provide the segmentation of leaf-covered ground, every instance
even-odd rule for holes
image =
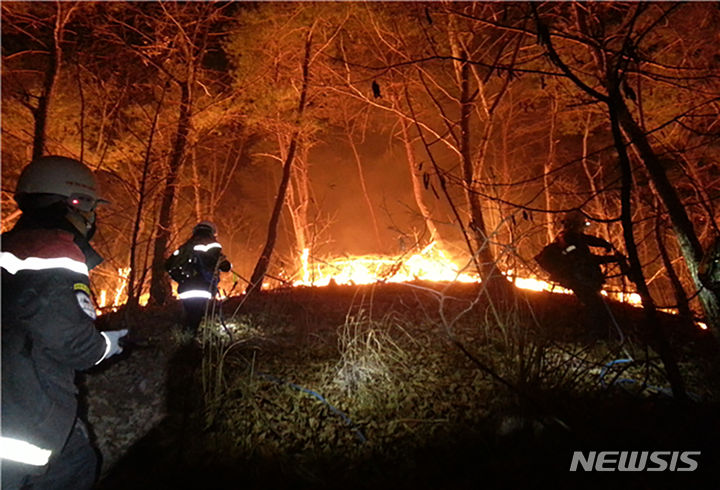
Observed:
[[[692,401],[681,405],[673,399],[640,309],[612,304],[614,323],[595,328],[572,296],[500,291],[484,295],[476,285],[442,285],[420,284],[353,287],[300,288],[264,293],[249,304],[235,297],[209,312],[203,332],[196,341],[182,338],[177,329],[179,306],[103,316],[102,328],[131,327],[133,344],[122,358],[85,376],[88,415],[105,460],[100,489],[178,488],[605,488],[611,483],[618,488],[716,488],[720,478],[720,424],[717,413],[717,351],[708,334],[668,316],[664,317]],[[569,473],[573,450],[700,450],[699,470],[691,473]]]

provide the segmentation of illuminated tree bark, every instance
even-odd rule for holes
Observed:
[[[53,43],[49,48],[48,52],[49,60],[48,66],[45,72],[42,90],[38,98],[37,106],[31,109],[35,120],[33,144],[33,159],[42,156],[45,150],[45,143],[46,129],[49,107],[51,100],[56,79],[60,71],[62,63],[62,48],[60,44],[62,40],[63,31],[63,27],[73,9],[68,12],[67,16],[63,20],[62,9],[62,4],[58,2],[55,26],[53,32]]]
[[[288,187],[287,203],[288,211],[290,215],[295,235],[296,251],[299,257],[306,248],[310,248],[310,244],[312,232],[309,220],[310,194],[310,181],[308,173],[309,169],[308,155],[309,150],[306,146],[298,149],[291,174],[291,181]]]
[[[54,7],[54,14],[40,6],[36,6],[36,10],[21,11],[17,13],[3,9],[3,23],[11,30],[15,29],[27,36],[29,46],[39,45],[43,49],[35,49],[31,48],[13,53],[11,58],[37,57],[40,52],[46,56],[46,61],[40,71],[42,78],[39,89],[23,86],[18,88],[21,92],[19,100],[31,113],[33,118],[32,159],[40,157],[46,152],[46,142],[48,127],[48,119],[57,81],[63,66],[63,44],[67,26],[79,5],[67,5],[61,2],[57,2]],[[43,18],[44,13],[50,18]],[[3,66],[3,73],[8,69]]]
[[[266,242],[251,277],[245,292],[248,296],[261,288],[263,279],[267,273],[277,238],[277,229],[286,194],[290,179],[292,167],[300,136],[300,123],[306,106],[308,91],[313,28],[310,28],[306,37],[304,55],[302,66],[302,85],[297,110],[296,128],[292,134],[283,166],[282,176],[272,213],[269,221]]]
[[[588,159],[588,141],[592,114],[588,113],[585,120],[582,143],[582,162],[583,170],[586,176],[588,184],[594,198],[593,202],[596,214],[602,218],[606,218],[615,214],[610,202],[604,197],[598,188],[596,181],[597,177],[601,172],[601,167],[594,172],[591,170]],[[610,230],[610,223],[601,228],[603,238],[612,244],[612,234]]]
[[[613,84],[609,93],[608,107],[612,130],[619,158],[622,176],[621,205],[621,218],[626,249],[628,254],[630,269],[629,274],[641,298],[646,318],[646,326],[654,338],[658,352],[663,362],[674,396],[678,400],[687,400],[684,383],[676,360],[671,350],[666,334],[663,330],[663,325],[658,318],[656,306],[648,288],[641,265],[633,232],[631,197],[633,182],[631,165],[623,139],[617,115],[617,107],[621,98],[617,84]]]
[[[399,121],[402,137],[402,142],[405,149],[413,191],[414,198],[429,234],[428,241],[440,240],[441,238],[436,227],[429,209],[425,203],[423,197],[423,193],[424,185],[422,180],[424,175],[417,162],[408,131],[408,123],[404,118]]]
[[[546,209],[550,210],[554,209],[551,197],[551,190],[549,180],[555,157],[556,125],[558,109],[558,102],[554,96],[551,101],[551,110],[548,147],[548,153],[543,174],[545,202]],[[546,216],[547,239],[548,243],[552,242],[555,238],[556,233],[554,228],[553,217],[552,213],[547,213]]]
[[[457,40],[455,32],[450,31],[449,36],[453,56],[456,75],[460,88],[459,102],[460,110],[460,118],[459,122],[460,130],[459,147],[464,193],[468,204],[470,219],[469,227],[473,232],[477,254],[481,269],[482,278],[488,278],[497,273],[495,262],[490,245],[490,240],[485,222],[482,203],[479,194],[476,190],[475,176],[476,171],[471,148],[471,129],[470,122],[473,109],[473,96],[470,85],[470,67],[467,61],[468,57],[462,50]]]
[[[655,236],[662,261],[664,267],[669,280],[672,287],[678,311],[687,322],[691,323],[693,319],[686,292],[676,272],[664,241],[665,224],[660,213],[658,211],[655,221]]]
[[[128,276],[127,291],[128,298],[127,303],[131,308],[138,305],[138,301],[144,280],[144,274],[139,283],[137,280],[138,272],[144,268],[140,268],[137,259],[139,237],[143,219],[143,215],[146,211],[147,187],[151,162],[151,157],[153,145],[153,140],[155,135],[159,117],[164,100],[164,96],[168,86],[166,84],[163,90],[163,96],[159,99],[148,139],[146,152],[141,174],[138,200],[130,245],[129,263],[130,271]]]
[[[451,15],[448,28],[448,36],[455,74],[460,91],[458,103],[460,107],[460,134],[458,140],[463,185],[471,220],[469,226],[473,232],[476,244],[476,254],[480,263],[480,274],[484,280],[503,278],[497,265],[495,256],[491,247],[492,241],[488,228],[478,183],[485,170],[487,152],[494,121],[495,112],[509,86],[512,77],[508,75],[504,80],[500,80],[499,87],[493,95],[494,101],[489,104],[486,93],[487,83],[491,76],[492,71],[483,77],[478,73],[476,64],[471,63],[472,58],[459,38],[453,13]],[[471,137],[471,116],[474,111],[482,115],[483,126],[474,146]],[[500,42],[500,47],[494,56],[497,61],[511,44],[512,38]],[[520,45],[518,41],[510,52],[509,66],[513,67]],[[477,86],[473,89],[471,85],[471,76],[475,79]]]
[[[180,169],[185,157],[185,148],[190,127],[191,108],[190,85],[189,80],[180,84],[181,95],[176,133],[171,155],[168,164],[164,191],[162,192],[160,209],[153,251],[153,259],[151,268],[152,274],[150,290],[151,299],[158,304],[164,304],[170,291],[170,284],[164,267],[170,236],[172,220],[172,210],[176,195],[176,186]]]

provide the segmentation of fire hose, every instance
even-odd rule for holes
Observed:
[[[271,375],[261,373],[257,375],[262,378],[267,379],[281,385],[287,385],[296,390],[310,395],[325,404],[332,412],[343,420],[345,424],[352,428],[358,440],[363,444],[367,443],[367,439],[360,429],[357,426],[345,413],[335,407],[327,401],[328,400],[315,391],[303,387]]]
[[[608,383],[605,382],[605,377],[613,366],[632,363],[635,362],[632,358],[621,358],[609,362],[603,366],[599,375],[599,381],[604,388],[608,388],[613,385],[630,385],[639,383],[637,380],[630,378],[617,378]],[[650,390],[669,397],[673,396],[672,388],[652,385],[642,382],[642,390]],[[692,393],[687,393],[688,397],[695,402],[701,401],[701,397],[699,395]]]
[[[276,377],[265,373],[258,373],[259,377],[269,380],[281,385],[287,385],[293,389],[310,395],[326,405],[336,415],[341,418],[346,425],[353,429],[358,440],[363,444],[367,443],[367,438],[352,420],[343,412],[334,406],[324,397],[317,392],[288,381]],[[222,326],[232,341],[233,338],[232,333],[226,325],[222,311],[222,305],[217,309],[219,318]]]

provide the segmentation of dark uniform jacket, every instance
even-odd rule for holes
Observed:
[[[604,239],[591,235],[575,232],[565,231],[560,234],[557,239],[563,248],[563,255],[567,257],[569,267],[568,271],[569,277],[566,278],[567,286],[573,288],[580,284],[599,291],[605,279],[599,264],[614,262],[618,259],[613,256],[600,256],[592,253],[589,247],[604,248],[607,252],[613,249],[612,245]]]
[[[166,260],[165,269],[177,278],[179,299],[202,298],[210,299],[214,295],[217,284],[217,269],[226,272],[230,270],[231,264],[222,253],[222,246],[212,234],[202,232],[193,235],[189,240],[182,245]],[[180,275],[173,274],[173,270],[179,267],[184,269]]]
[[[86,242],[68,231],[28,227],[22,219],[14,229],[2,235],[0,262],[2,269],[2,437],[24,441],[55,454],[63,447],[75,420],[77,409],[75,378],[76,370],[84,370],[100,362],[107,355],[108,345],[105,337],[94,328],[95,311],[90,295],[88,265],[94,266],[101,260]]]

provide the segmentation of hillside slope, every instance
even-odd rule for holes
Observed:
[[[595,473],[569,473],[573,451],[633,450],[700,451],[698,471],[681,473],[667,472],[612,473],[625,488],[716,488],[718,459],[715,361],[717,354],[708,335],[669,316],[663,317],[671,334],[693,402],[681,406],[672,400],[656,354],[647,343],[641,310],[614,303],[611,309],[617,324],[590,332],[582,308],[573,297],[546,293],[480,294],[476,285],[419,284],[378,286],[299,288],[263,293],[250,304],[236,297],[210,312],[201,339],[189,342],[178,335],[179,304],[162,310],[145,309],[135,314],[117,313],[103,316],[101,328],[131,327],[133,346],[110,365],[86,375],[88,415],[105,460],[101,489],[140,488],[462,488],[599,487],[608,483]]]

